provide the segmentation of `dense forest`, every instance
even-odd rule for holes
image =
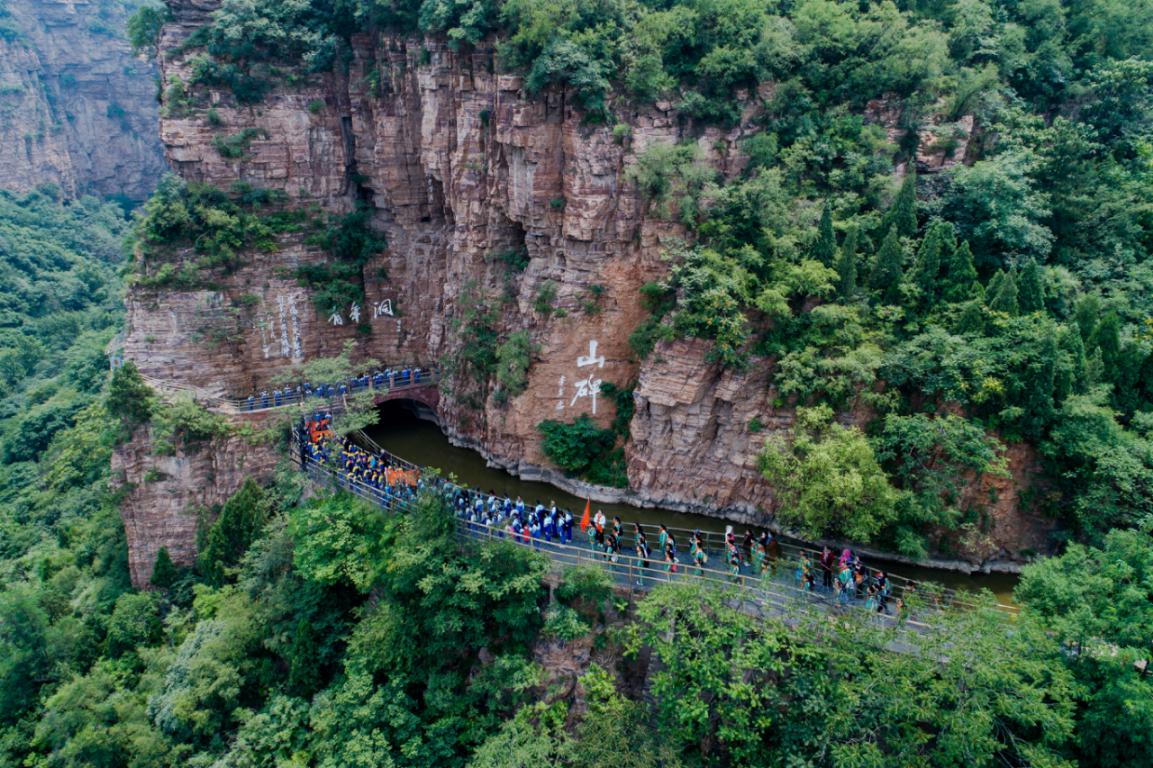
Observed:
[[[753,92],[764,101],[763,125],[742,143],[746,170],[726,181],[688,143],[641,154],[633,177],[652,211],[686,227],[667,280],[643,291],[650,317],[632,336],[638,358],[669,337],[708,338],[716,362],[736,369],[773,364],[774,385],[799,414],[793,435],[767,441],[761,467],[786,498],[781,521],[814,536],[841,536],[923,554],[975,520],[957,504],[959,474],[1004,472],[1003,446],[1026,442],[1046,461],[1046,485],[1031,503],[1061,522],[1061,554],[1028,566],[1014,595],[1024,610],[1011,622],[988,606],[945,617],[932,633],[901,633],[856,615],[753,618],[724,594],[676,586],[625,597],[597,570],[572,569],[547,586],[547,561],[527,547],[462,543],[443,498],[426,493],[410,514],[388,514],[334,491],[305,494],[301,478],[286,470],[264,487],[250,480],[226,504],[203,515],[197,563],[178,569],[161,549],[148,590],[131,589],[111,451],[145,423],[174,440],[209,440],[219,427],[189,404],[164,405],[128,364],[110,376],[106,350],[119,325],[125,236],[142,254],[166,238],[194,244],[205,269],[229,269],[236,252],[295,222],[262,220],[259,194],[166,184],[133,226],[120,209],[91,200],[59,202],[51,189],[20,198],[0,193],[0,371],[6,396],[0,416],[0,766],[499,767],[744,766],[883,768],[890,766],[1153,766],[1153,262],[1149,254],[1153,224],[1153,9],[1149,3],[957,0],[950,2],[519,0],[226,0],[190,46],[202,48],[194,81],[164,83],[166,110],[194,100],[197,82],[229,86],[239,101],[257,104],[286,66],[342,67],[350,33],[377,28],[444,36],[456,46],[495,45],[501,66],[525,73],[529,91],[569,87],[593,124],[607,124],[627,142],[629,109],[666,97],[695,125],[732,123]],[[934,175],[914,172],[926,133],[947,157],[965,143],[965,161]],[[135,45],[153,46],[165,11],[147,6],[129,25]],[[900,115],[898,141],[863,114],[878,99]],[[178,285],[204,285],[196,265],[164,277]],[[830,475],[856,477],[831,496]]]

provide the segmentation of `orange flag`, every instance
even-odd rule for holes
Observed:
[[[591,498],[586,500],[586,507],[580,522],[580,527],[583,533],[586,531],[590,524]]]

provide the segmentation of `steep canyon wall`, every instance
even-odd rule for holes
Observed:
[[[164,169],[163,153],[157,135],[155,67],[133,55],[123,33],[128,11],[126,4],[112,0],[6,0],[0,7],[0,187],[23,193],[43,185],[55,185],[67,198],[87,193],[142,201],[149,195]]]
[[[197,86],[196,102],[161,119],[161,137],[170,165],[185,178],[226,188],[238,181],[284,191],[293,206],[341,213],[366,200],[389,245],[364,271],[366,306],[318,307],[292,276],[296,266],[326,258],[300,235],[285,235],[274,253],[253,254],[242,268],[204,290],[132,289],[124,352],[148,375],[232,395],[259,389],[292,364],[337,353],[350,338],[359,342],[358,353],[390,363],[437,364],[475,342],[466,321],[478,298],[494,309],[501,337],[520,330],[529,333],[535,350],[524,393],[503,402],[452,371],[440,399],[440,424],[455,441],[477,448],[492,462],[528,477],[559,479],[542,453],[537,423],[589,413],[602,425],[612,420],[612,404],[596,394],[600,381],[635,387],[636,410],[626,456],[631,489],[623,495],[635,503],[708,511],[747,521],[765,520],[773,492],[756,470],[756,455],[764,441],[747,429],[754,416],[771,432],[791,426],[792,411],[776,407],[767,364],[742,375],[706,362],[707,345],[693,341],[662,343],[643,364],[633,358],[628,335],[645,318],[639,288],[667,274],[662,252],[685,232],[650,211],[629,173],[651,145],[693,141],[721,174],[739,174],[744,162],[738,142],[751,131],[762,101],[751,93],[741,124],[729,130],[695,128],[666,102],[648,106],[613,105],[629,135],[590,122],[562,89],[529,96],[520,77],[496,72],[493,52],[485,47],[461,53],[436,40],[368,34],[354,39],[348,72],[297,76],[290,87],[278,81],[259,105],[240,105],[227,91]],[[169,0],[173,15],[162,36],[160,67],[166,82],[189,82],[192,55],[180,46],[206,19],[214,4],[206,0]],[[213,138],[245,135],[252,137],[242,157],[223,157]],[[529,256],[525,270],[510,269],[498,254],[520,250]],[[149,488],[138,488],[134,508],[149,508]],[[157,527],[156,542],[175,534]],[[589,488],[595,498],[614,494]]]

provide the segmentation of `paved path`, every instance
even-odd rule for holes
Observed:
[[[745,570],[739,576],[711,566],[697,568],[681,562],[674,573],[656,559],[644,563],[634,555],[631,540],[622,546],[622,552],[613,560],[584,543],[586,536],[576,527],[573,538],[580,538],[569,544],[517,537],[505,529],[457,518],[458,535],[465,539],[508,542],[532,548],[548,556],[555,570],[576,566],[590,566],[605,569],[619,587],[643,593],[662,583],[696,583],[723,590],[745,609],[760,615],[795,616],[815,610],[829,614],[849,613],[863,615],[880,626],[917,631],[928,629],[941,611],[974,606],[965,596],[945,591],[935,592],[922,585],[917,592],[900,585],[888,602],[888,610],[882,613],[866,609],[863,599],[844,600],[819,586],[813,591],[802,589],[794,576],[800,557],[783,553],[777,567],[763,578],[752,575]],[[413,499],[387,493],[353,479],[329,466],[303,457],[299,450],[294,450],[294,458],[315,484],[343,489],[378,507],[394,511],[407,511]],[[432,483],[450,498],[459,492],[472,493],[434,475]],[[416,465],[383,452],[398,467],[421,469]],[[896,615],[896,597],[901,597],[909,606],[902,616]],[[721,552],[709,551],[710,564],[723,562]],[[687,542],[687,533],[671,529],[680,541]],[[655,532],[645,531],[651,542],[656,540]],[[789,552],[800,552],[799,548],[790,548]]]

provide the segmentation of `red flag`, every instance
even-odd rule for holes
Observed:
[[[586,507],[580,522],[580,527],[582,532],[586,532],[590,524],[591,498],[586,500]]]

